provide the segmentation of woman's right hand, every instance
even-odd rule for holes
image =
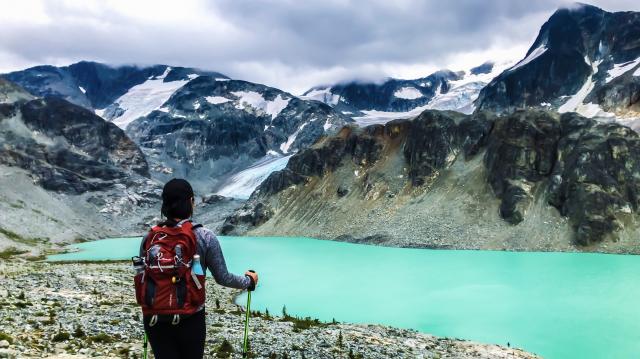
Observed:
[[[251,290],[254,290],[258,282],[258,275],[255,271],[249,270],[245,272],[245,276],[249,277],[251,281],[251,284],[249,288],[247,289]]]

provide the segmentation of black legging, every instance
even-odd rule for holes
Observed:
[[[171,322],[159,322],[151,327],[149,325],[150,317],[144,317],[144,327],[156,359],[203,359],[204,347],[206,335],[205,310],[203,309],[187,318],[183,319],[176,325],[171,324]]]

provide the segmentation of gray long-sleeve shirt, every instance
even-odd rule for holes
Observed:
[[[241,275],[236,275],[228,271],[224,257],[218,239],[212,231],[203,227],[199,227],[194,230],[197,241],[197,252],[200,256],[201,264],[204,270],[208,269],[212,274],[217,283],[224,286],[239,289],[246,289],[250,286],[251,282],[248,277]],[[144,246],[147,236],[145,236],[142,241],[140,249],[140,256],[145,258]]]

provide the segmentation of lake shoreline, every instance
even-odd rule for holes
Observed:
[[[411,249],[438,250],[475,251],[529,253],[574,253],[597,254],[620,255],[628,255],[633,256],[640,255],[640,248],[632,250],[623,250],[618,248],[617,250],[603,250],[600,248],[586,248],[576,247],[565,249],[561,248],[557,249],[550,249],[536,248],[532,249],[520,248],[481,248],[472,246],[460,247],[445,246],[425,245],[410,245],[399,243],[381,243],[369,242],[357,239],[335,238],[321,238],[305,236],[302,237],[313,239],[332,242],[338,242],[380,247]],[[30,256],[40,254],[42,250],[51,251],[48,255],[72,253],[82,251],[78,249],[70,249],[66,247],[75,245],[95,241],[88,241],[81,240],[68,243],[65,247],[55,248],[38,248],[36,253]],[[273,234],[259,237],[272,238],[289,238],[298,236],[277,235]],[[251,235],[240,235],[236,237],[243,237],[252,238],[257,236]],[[118,236],[104,239],[123,238],[127,236]],[[216,236],[223,238],[230,236],[220,235]],[[131,237],[138,237],[142,238],[143,234]]]
[[[135,304],[132,292],[130,265],[124,263],[54,264],[46,262],[29,262],[19,258],[0,262],[0,274],[2,278],[0,285],[0,312],[4,318],[14,318],[0,323],[0,331],[8,336],[6,344],[0,338],[0,354],[4,357],[52,357],[66,354],[70,358],[132,358],[140,354],[142,331],[139,318],[139,307]],[[521,350],[454,339],[440,338],[414,331],[377,325],[335,324],[287,320],[281,317],[261,315],[252,317],[251,328],[252,347],[257,357],[267,357],[275,353],[279,358],[285,354],[291,358],[299,358],[303,352],[307,358],[347,357],[351,353],[354,357],[377,358],[395,357],[404,358],[538,358]],[[219,355],[224,339],[228,340],[234,351],[231,357],[238,357],[244,315],[240,307],[232,301],[241,292],[214,285],[213,281],[208,281],[207,322],[208,333],[206,355]]]

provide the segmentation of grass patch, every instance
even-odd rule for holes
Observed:
[[[225,339],[224,339],[220,346],[216,349],[216,357],[219,358],[231,358],[231,357],[234,352],[233,346]]]
[[[49,238],[27,238],[20,235],[12,231],[2,227],[0,227],[0,234],[2,234],[9,239],[20,243],[32,245],[49,242]]]
[[[61,332],[56,333],[52,339],[53,342],[61,342],[66,341],[70,339],[70,335],[69,333],[64,331],[59,331]]]
[[[82,328],[78,324],[75,329],[73,335],[76,338],[83,338],[87,335],[86,334]]]
[[[30,302],[18,302],[14,303],[14,306],[18,308],[23,309],[28,308],[26,307],[34,305]]]
[[[0,259],[2,259],[6,260],[14,256],[23,254],[29,252],[25,250],[21,250],[14,247],[8,247],[0,252]]]
[[[23,237],[14,232],[9,230],[2,227],[0,227],[0,233],[12,240],[16,240],[18,241],[23,240]]]
[[[46,260],[47,256],[46,254],[40,254],[36,256],[30,256],[26,258],[29,261],[33,262],[42,261]]]
[[[3,332],[0,332],[0,341],[3,340],[7,340],[11,345],[13,342],[13,338],[7,334]]]
[[[323,322],[316,318],[306,317],[300,317],[292,316],[287,313],[286,306],[284,306],[282,310],[282,316],[280,320],[284,322],[289,322],[293,323],[294,331],[300,332],[298,331],[309,329],[313,327],[325,327],[333,324],[337,324],[334,318],[332,322],[328,323]],[[269,315],[267,310],[266,316]]]
[[[91,336],[88,337],[87,340],[92,343],[99,343],[106,344],[115,342],[114,338],[109,335],[105,333],[99,333],[99,334]]]

